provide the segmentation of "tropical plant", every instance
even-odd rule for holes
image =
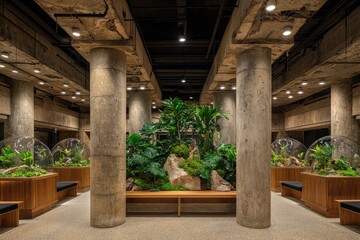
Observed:
[[[64,149],[59,151],[59,161],[54,162],[54,166],[77,167],[83,167],[90,166],[90,162],[89,159],[85,159],[83,154],[84,152],[84,148],[80,146],[78,148],[77,146],[74,150],[68,149]]]
[[[13,167],[15,162],[14,161],[15,156],[16,158],[16,153],[15,153],[10,145],[9,145],[7,146],[6,146],[1,149],[0,162],[0,169]]]
[[[189,148],[187,144],[182,143],[177,145],[176,145],[171,148],[171,153],[174,153],[177,157],[181,157],[185,159],[187,159],[189,156]]]
[[[22,150],[24,151],[20,151],[18,155],[19,158],[23,164],[29,166],[27,167],[32,167],[34,165],[33,152],[29,150]]]
[[[213,144],[213,140],[216,133],[219,136],[218,128],[219,130],[219,125],[217,124],[217,120],[221,118],[225,118],[228,119],[227,115],[222,113],[221,112],[220,108],[213,108],[215,107],[205,105],[205,106],[198,107],[194,116],[195,118],[195,127],[197,130],[199,135],[200,147],[200,148],[204,154],[205,153],[213,149],[214,148]]]
[[[26,168],[20,167],[16,169],[5,174],[0,174],[0,177],[30,177],[39,176],[43,175],[47,173],[47,171],[41,168],[41,167],[37,165],[33,165],[30,167],[27,166]]]
[[[335,149],[333,146],[327,143],[323,144],[325,145],[319,146],[321,145],[316,145],[314,149],[310,149],[311,152],[310,157],[315,161],[312,163],[315,170],[321,170],[319,169],[325,170],[328,165],[329,160],[332,158],[332,155]]]
[[[285,160],[285,159],[290,157],[286,152],[288,145],[283,145],[285,146],[280,146],[280,150],[278,155],[273,149],[272,152],[271,165],[274,166],[278,166],[280,164],[284,164]]]

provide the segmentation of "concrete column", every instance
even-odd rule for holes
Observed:
[[[89,133],[90,127],[90,114],[86,113],[82,113],[80,114],[79,123],[79,129],[78,136],[79,140],[80,140],[85,143],[89,148],[90,146],[90,131]]]
[[[279,123],[279,131],[277,132],[276,139],[280,139],[287,138],[289,137],[286,131],[285,130],[285,118],[284,114],[281,114],[281,117],[278,119]]]
[[[331,135],[342,136],[350,139],[358,143],[359,137],[359,128],[356,121],[355,117],[352,116],[352,80],[347,80],[340,83],[336,83],[331,85]]]
[[[246,50],[237,54],[237,62],[236,79],[237,83],[236,98],[236,127],[237,163],[237,181],[236,185],[237,197],[237,208],[236,215],[237,223],[244,226],[252,228],[264,228],[269,227],[271,223],[270,214],[271,197],[270,192],[270,167],[271,145],[271,50],[268,48],[258,47]]]
[[[23,81],[13,80],[11,84],[11,114],[8,120],[8,125],[9,129],[8,132],[9,137],[12,136],[29,136],[34,137],[34,88],[32,83]]]
[[[91,153],[91,181],[90,224],[94,227],[113,227],[124,223],[126,216],[126,55],[121,51],[115,49],[105,48],[96,48],[91,50],[90,69],[90,119],[91,141],[90,147]]]
[[[222,112],[227,114],[229,120],[225,119],[221,119],[218,121],[218,125],[219,123],[221,129],[220,132],[220,140],[216,135],[214,138],[216,144],[218,145],[225,144],[230,144],[228,143],[235,144],[236,142],[236,133],[235,129],[236,125],[235,123],[236,111],[236,92],[234,91],[228,91],[224,92],[217,92],[213,94],[213,99],[214,107],[220,107]]]
[[[147,91],[134,91],[129,93],[129,104],[128,102],[129,109],[129,122],[128,120],[129,128],[129,132],[130,134],[135,132],[137,133],[142,129],[144,124],[148,122],[151,122],[152,118],[151,111],[151,93]]]

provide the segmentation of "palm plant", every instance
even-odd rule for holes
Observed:
[[[15,165],[13,164],[15,163],[13,159],[17,156],[16,155],[11,146],[6,146],[1,149],[0,162],[0,169],[3,168],[9,168]]]

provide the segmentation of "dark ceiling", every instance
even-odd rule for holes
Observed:
[[[193,0],[189,1],[183,0],[127,0],[133,16],[133,20],[138,26],[152,62],[153,70],[158,81],[163,94],[163,99],[176,96],[186,100],[192,97],[198,99],[211,67],[222,37],[234,8],[236,4],[237,0]],[[186,36],[186,42],[180,44],[179,39],[180,36]],[[180,81],[185,78],[186,84]]]

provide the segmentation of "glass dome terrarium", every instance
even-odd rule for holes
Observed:
[[[56,144],[52,150],[54,161],[54,166],[60,166],[77,167],[90,166],[90,151],[86,144],[81,141],[81,140],[73,138],[69,138],[63,140]]]
[[[42,168],[46,168],[53,165],[53,158],[51,152],[47,146],[39,140],[35,138],[27,136],[20,137],[16,136],[2,140],[0,143],[0,177],[28,177],[39,176],[44,174],[47,172]]]
[[[356,142],[344,137],[336,136],[326,136],[315,141],[309,148],[305,156],[305,160],[311,165],[311,170],[316,173],[324,175],[331,175],[354,176],[360,176],[360,165],[359,148]]]
[[[307,150],[305,146],[300,142],[294,139],[290,138],[281,138],[283,139],[278,139],[274,141],[271,145],[272,151],[271,165],[275,167],[280,167],[301,166],[306,166],[306,162],[304,160],[304,156]]]

